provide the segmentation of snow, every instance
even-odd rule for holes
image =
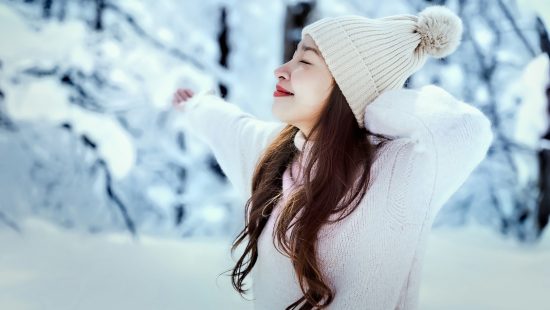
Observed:
[[[48,122],[52,124],[57,124],[65,122],[71,123],[77,133],[86,134],[95,141],[99,152],[105,160],[115,178],[121,179],[133,168],[136,156],[132,139],[126,130],[111,117],[88,111],[68,102],[69,98],[68,91],[57,82],[51,79],[41,79],[31,82],[11,85],[6,95],[6,110],[10,117],[17,121],[23,121]],[[74,65],[80,68],[85,72],[89,72],[94,66],[90,53],[84,50],[85,29],[81,23],[73,22],[60,23],[56,22],[47,23],[40,32],[34,32],[12,11],[0,5],[0,41],[8,42],[16,32],[18,40],[17,44],[8,44],[0,50],[0,59],[5,60],[8,75],[20,67],[28,63],[45,64],[50,63],[67,67]]]
[[[0,259],[0,309],[41,309],[73,310],[122,309],[245,309],[247,304],[240,301],[240,296],[232,291],[228,277],[220,274],[231,267],[228,242],[218,239],[171,240],[143,237],[137,242],[133,242],[126,234],[104,234],[100,237],[63,231],[48,223],[30,218],[24,225],[25,234],[21,237],[8,230],[0,233],[0,244],[4,245]]]
[[[66,67],[73,65],[89,69],[93,68],[92,58],[84,49],[84,41],[86,30],[85,26],[81,23],[74,21],[67,21],[62,23],[53,21],[44,24],[44,27],[39,31],[35,31],[28,25],[26,25],[24,19],[19,16],[12,10],[8,9],[4,4],[0,4],[0,39],[4,42],[13,42],[10,44],[3,44],[0,50],[0,58],[6,65],[7,72],[11,73],[13,67],[18,67],[22,62],[35,61],[44,58],[58,65]]]
[[[115,178],[121,179],[131,170],[135,162],[135,151],[132,139],[126,130],[112,117],[85,110],[78,106],[70,104],[65,90],[59,87],[58,83],[48,79],[42,79],[29,84],[14,88],[6,96],[6,109],[12,118],[21,121],[39,121],[48,122],[53,124],[66,122],[72,124],[75,132],[86,135],[96,142],[99,154],[105,158],[110,170]]]
[[[515,138],[533,149],[538,149],[540,139],[545,133],[549,126],[549,121],[547,116],[548,104],[545,92],[546,88],[550,83],[550,78],[548,73],[550,72],[549,59],[548,55],[544,53],[534,58],[526,67],[519,82],[519,87],[522,91],[522,98],[524,103],[519,108],[517,114],[517,126],[515,134]]]
[[[517,5],[517,9],[524,10],[528,9],[533,10],[540,16],[545,25],[545,29],[550,29],[550,8],[546,0],[519,0]]]
[[[545,92],[547,86],[550,82],[548,72],[550,72],[549,59],[547,54],[540,54],[527,64],[515,87],[521,101],[516,114],[516,119],[515,130],[513,134],[515,140],[531,150],[530,152],[519,152],[512,155],[517,171],[517,181],[520,186],[525,186],[538,180],[539,176],[538,150],[543,147],[543,140],[542,138],[549,127],[548,112],[548,104]]]
[[[550,235],[547,231],[538,244],[532,245],[521,244],[511,239],[506,239],[484,227],[470,225],[461,229],[439,228],[431,234],[425,261],[420,297],[422,310],[441,309],[452,310],[473,309],[497,309],[501,310],[534,309],[549,309],[548,289],[550,284]]]
[[[517,120],[514,133],[514,139],[518,142],[527,147],[529,151],[512,154],[517,171],[517,181],[520,186],[529,186],[529,183],[536,184],[539,178],[539,168],[538,152],[543,146],[545,140],[542,139],[549,126],[547,107],[548,104],[545,92],[547,86],[550,81],[548,76],[549,68],[549,60],[547,54],[541,54],[533,59],[525,68],[516,86],[520,90],[518,91],[521,104],[517,112]]]
[[[62,230],[44,221],[30,218],[23,223],[23,236],[11,230],[0,231],[0,244],[4,245],[0,259],[0,309],[26,310],[43,309],[70,310],[105,309],[166,309],[251,309],[252,294],[246,294],[246,301],[232,288],[228,272],[221,274],[234,266],[229,250],[231,239],[197,238],[180,240],[142,236],[138,242],[123,234],[88,235]],[[548,308],[547,290],[550,286],[550,235],[547,231],[538,244],[531,245],[519,244],[511,239],[505,239],[488,228],[472,225],[460,229],[440,228],[432,230],[426,255],[420,294],[420,309],[472,309],[526,309],[535,310]],[[247,289],[252,280],[247,279]]]

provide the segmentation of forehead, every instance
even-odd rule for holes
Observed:
[[[314,43],[314,41],[311,36],[312,35],[306,34],[302,37],[301,41],[308,43]]]
[[[316,49],[318,49],[318,48],[315,42],[309,34],[305,34],[302,39],[299,43],[299,44],[309,46],[307,47],[312,47]]]
[[[306,52],[306,51],[310,51],[317,55],[318,57],[322,58],[322,56],[315,43],[312,38],[308,36],[310,35],[306,35],[303,39],[304,40],[300,41],[297,47],[297,50],[300,50]]]

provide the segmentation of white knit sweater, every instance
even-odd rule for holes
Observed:
[[[318,256],[321,268],[335,293],[335,298],[329,309],[338,310],[367,309],[372,310],[417,309],[420,278],[427,237],[436,214],[453,193],[457,191],[476,167],[484,158],[493,139],[490,120],[477,109],[456,99],[441,88],[431,85],[416,90],[402,89],[385,92],[367,107],[364,118],[366,129],[395,138],[383,147],[377,156],[371,170],[372,186],[354,213],[342,221],[322,228],[319,235]],[[249,198],[253,170],[261,153],[284,127],[283,123],[262,121],[211,92],[202,91],[184,104],[182,117],[189,129],[208,144],[231,183],[244,197]],[[281,310],[302,296],[291,261],[274,247],[272,239],[274,221],[294,184],[289,177],[287,168],[283,178],[283,198],[271,216],[259,240],[259,256],[252,273],[254,309],[262,310]],[[299,150],[304,142],[302,133],[298,132],[293,141]],[[297,169],[302,164],[295,161],[290,168]],[[377,144],[377,138],[370,141]]]

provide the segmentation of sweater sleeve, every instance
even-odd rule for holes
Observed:
[[[247,198],[251,196],[252,175],[261,154],[268,145],[284,127],[285,123],[263,121],[244,111],[237,106],[216,95],[213,90],[208,90],[197,93],[189,100],[182,105],[180,118],[185,127],[208,145],[224,173],[239,194]]]
[[[408,89],[403,89],[384,93],[365,109],[365,126],[371,131],[393,136],[398,140],[404,140],[410,142],[410,147],[403,147],[398,157],[408,160],[404,163],[398,163],[401,167],[394,172],[390,187],[395,192],[389,192],[390,196],[395,197],[397,191],[402,193],[402,187],[408,184],[396,185],[397,182],[405,182],[412,179],[411,186],[423,191],[418,180],[425,181],[433,177],[432,189],[430,194],[432,198],[429,204],[429,215],[434,216],[442,206],[459,188],[485,157],[493,139],[490,120],[478,109],[457,99],[442,89],[433,85],[423,87],[420,91]],[[411,165],[425,165],[429,163],[424,170],[411,173]],[[409,197],[402,197],[406,202]]]

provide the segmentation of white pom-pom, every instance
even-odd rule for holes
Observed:
[[[416,30],[421,35],[421,41],[419,48],[435,58],[442,58],[454,52],[460,43],[463,30],[463,25],[462,21],[457,15],[447,8],[443,6],[430,6],[421,11],[418,16],[417,26]]]

